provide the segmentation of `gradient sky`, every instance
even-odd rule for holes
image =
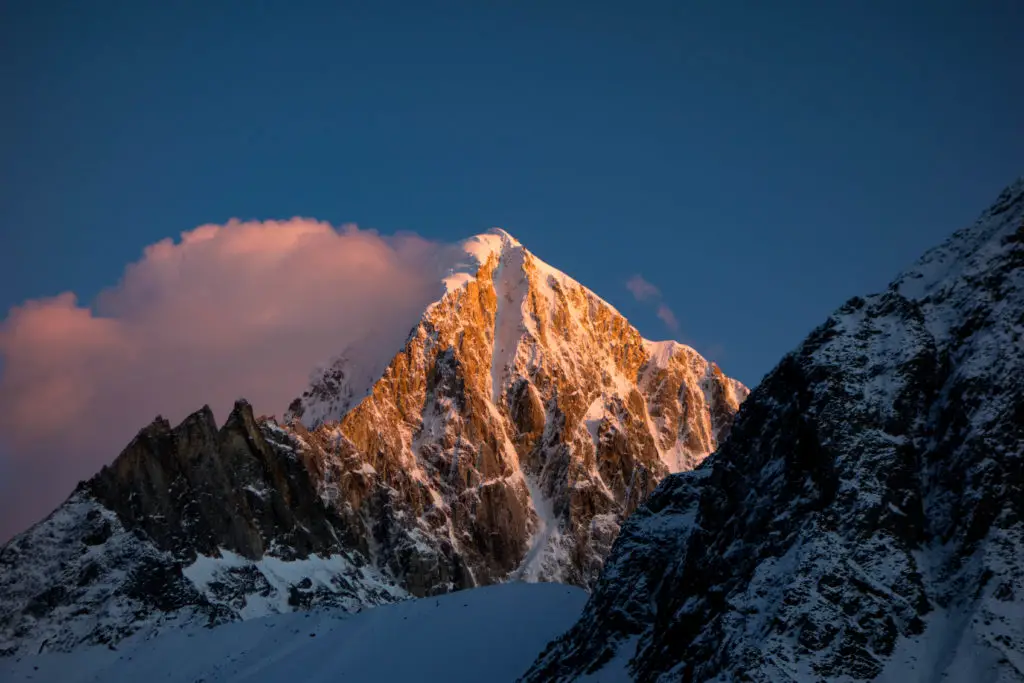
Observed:
[[[72,290],[86,306],[150,245],[207,223],[304,217],[451,242],[497,225],[614,304],[649,338],[675,337],[693,345],[750,386],[849,296],[878,290],[927,248],[970,221],[1024,168],[1023,2],[947,2],[443,2],[40,2],[0,3],[0,244],[0,308]],[[638,275],[661,294],[636,298],[626,284]],[[665,325],[660,304],[674,311],[678,332]],[[0,433],[0,475],[9,467]]]

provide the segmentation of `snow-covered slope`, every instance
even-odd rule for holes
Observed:
[[[770,373],[744,404],[727,442],[695,471],[667,478],[625,525],[580,622],[544,652],[525,680],[567,680],[629,658],[631,673],[640,681],[975,681],[1024,681],[1024,184],[1023,179],[1005,191],[977,223],[930,252],[881,294],[850,300]]]
[[[142,680],[172,683],[281,683],[300,680],[304,683],[378,683],[422,681],[511,683],[529,664],[545,642],[574,622],[587,597],[580,588],[550,584],[512,583],[401,603],[352,614],[330,608],[251,620],[209,630],[193,626],[176,630],[149,641],[138,637],[122,643],[114,651],[105,647],[84,648],[76,652],[0,659],[0,679],[6,683],[130,683]]]
[[[561,581],[587,587],[596,579],[623,516],[633,510],[668,472],[691,468],[727,434],[746,389],[683,344],[646,341],[614,308],[564,274],[539,260],[504,231],[495,230],[463,242],[439,286],[439,299],[422,313],[401,349],[379,349],[363,341],[314,372],[310,389],[293,402],[284,424],[254,416],[250,405],[240,400],[221,429],[205,407],[174,428],[159,417],[109,466],[83,485],[54,515],[0,549],[0,654],[61,650],[92,642],[109,642],[175,620],[221,622],[328,603],[349,609],[515,579]]]

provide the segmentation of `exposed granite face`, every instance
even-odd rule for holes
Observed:
[[[849,301],[771,372],[744,404],[725,444],[696,470],[667,478],[624,526],[580,622],[547,649],[524,679],[531,681],[567,680],[628,660],[631,674],[639,681],[778,680],[1021,680],[1024,655],[1024,420],[1024,181],[1008,189],[978,222],[931,252],[881,294]]]

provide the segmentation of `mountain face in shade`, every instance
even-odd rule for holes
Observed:
[[[328,603],[349,609],[510,580],[561,581],[588,588],[597,578],[625,515],[631,513],[669,472],[693,468],[725,438],[747,390],[684,344],[646,341],[615,309],[572,279],[536,258],[505,231],[496,230],[463,242],[443,283],[443,295],[421,315],[401,349],[344,352],[314,373],[309,389],[293,402],[283,422],[255,417],[249,404],[240,400],[221,428],[206,407],[173,428],[161,417],[141,432],[113,464],[82,485],[50,517],[0,548],[0,654],[69,649],[193,623],[211,624]]]
[[[625,663],[639,681],[816,681],[825,680],[1024,681],[1024,178],[1005,191],[977,222],[931,251],[880,294],[848,301],[770,373],[744,404],[726,443],[694,471],[668,477],[625,524],[579,623],[543,653],[524,680],[560,681]]]

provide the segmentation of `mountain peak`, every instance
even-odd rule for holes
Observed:
[[[452,258],[443,293],[419,315],[405,339],[389,342],[370,330],[315,373],[309,389],[289,407],[284,424],[254,418],[250,405],[240,400],[220,430],[207,407],[173,428],[163,420],[76,493],[56,514],[0,550],[0,655],[119,638],[145,624],[158,627],[163,613],[215,622],[317,604],[367,605],[512,580],[551,581],[592,586],[617,535],[620,523],[670,471],[693,468],[724,439],[746,390],[687,347],[671,342],[649,343],[613,307],[572,278],[541,261],[504,230],[491,229],[446,252]]]
[[[724,444],[696,470],[666,478],[624,526],[580,622],[543,653],[524,681],[569,681],[586,674],[602,677],[601,667],[614,660],[635,680],[747,680],[756,682],[830,680],[1019,680],[1024,669],[1024,579],[1019,568],[1024,551],[1024,458],[1024,399],[1024,353],[1020,325],[1024,317],[1024,182],[1011,185],[977,221],[928,252],[885,292],[850,299],[770,372],[747,401]]]
[[[502,241],[504,247],[510,247],[523,246],[520,242],[504,229],[499,227],[492,227],[485,234],[499,237]]]
[[[496,227],[460,242],[447,272],[441,297],[427,307],[407,339],[405,349],[348,349],[314,372],[308,390],[291,404],[285,420],[300,419],[307,428],[341,420],[371,394],[376,383],[393,371],[388,366],[408,351],[415,338],[435,335],[442,329],[473,328],[473,335],[483,334],[485,344],[474,361],[490,366],[487,382],[491,406],[496,409],[516,381],[539,371],[546,375],[552,363],[565,367],[573,382],[581,381],[578,357],[582,352],[607,391],[628,399],[629,388],[642,378],[653,378],[660,372],[696,372],[694,382],[703,387],[717,372],[693,348],[674,341],[652,342],[643,338],[611,304],[560,270],[539,259],[506,230]],[[656,439],[663,462],[671,472],[691,467],[712,449],[719,433],[717,427],[684,446],[674,438]],[[717,371],[726,388],[721,399],[734,408],[746,396],[747,388]],[[481,308],[472,320],[466,319],[468,304]],[[645,419],[653,424],[660,416],[652,415]],[[593,326],[608,326],[600,332]],[[604,338],[613,333],[619,338]]]
[[[1024,178],[1020,178],[1005,188],[990,207],[971,225],[956,232],[941,244],[929,250],[909,269],[897,277],[890,285],[890,289],[909,299],[921,301],[945,297],[965,278],[991,276],[992,261],[1004,255],[1007,241],[1024,241]]]
[[[503,229],[495,227],[484,233],[473,236],[460,242],[454,261],[447,269],[443,282],[443,294],[458,290],[469,282],[475,280],[479,270],[493,258],[500,260],[504,254],[514,250],[525,250],[522,244]]]

